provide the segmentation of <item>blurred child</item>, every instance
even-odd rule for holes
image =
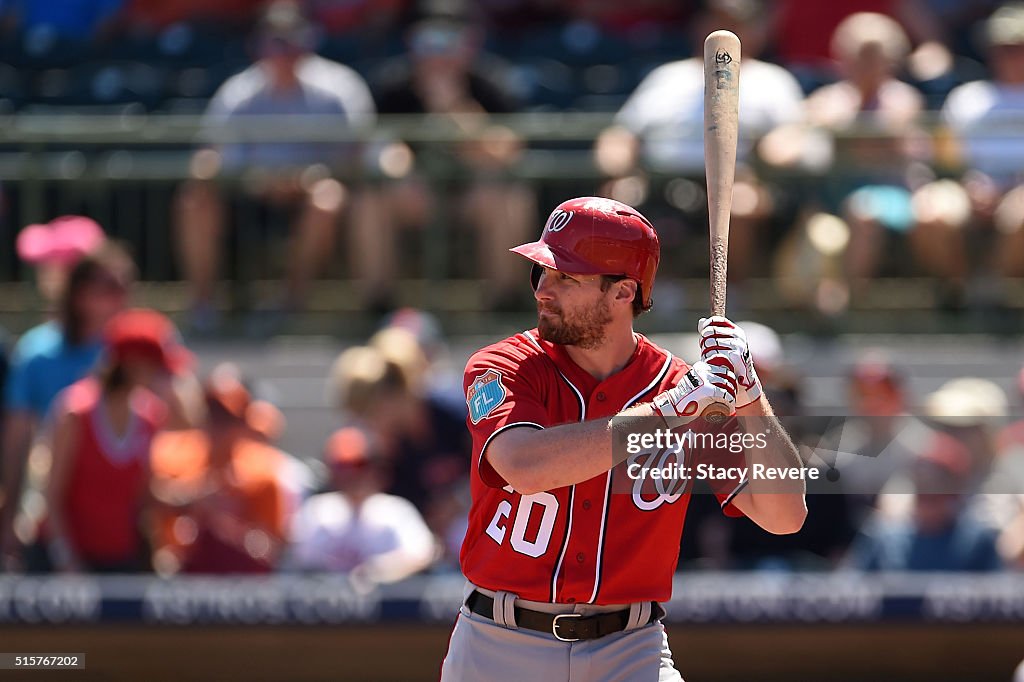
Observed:
[[[162,574],[186,573],[267,573],[275,568],[281,550],[293,497],[282,478],[288,462],[284,453],[269,444],[283,419],[271,403],[254,400],[237,367],[228,363],[216,366],[204,383],[207,416],[202,428],[162,433],[153,446],[154,495],[162,505],[154,524],[155,569]]]
[[[348,427],[335,432],[325,445],[324,458],[330,472],[331,491],[310,497],[292,523],[292,567],[309,571],[330,571],[347,573],[360,586],[397,581],[421,570],[430,564],[435,552],[435,542],[421,515],[408,500],[381,492],[387,487],[388,464],[370,441],[368,434],[356,428]]]
[[[149,455],[154,436],[164,422],[167,406],[157,395],[171,396],[171,375],[186,369],[192,363],[192,355],[180,345],[175,328],[164,316],[152,310],[136,309],[122,312],[109,323],[104,334],[105,361],[95,373],[73,384],[59,396],[55,413],[51,469],[46,494],[48,513],[43,534],[52,564],[58,571],[131,572],[148,568],[140,523],[149,483]]]
[[[329,389],[346,420],[357,423],[371,433],[381,453],[393,466],[388,492],[409,500],[429,518],[431,504],[451,494],[468,476],[470,455],[464,403],[456,406],[427,392],[426,362],[412,335],[398,328],[374,337],[372,346],[350,348],[340,355],[331,369]]]

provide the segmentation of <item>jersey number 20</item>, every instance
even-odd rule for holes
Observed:
[[[534,494],[520,497],[518,509],[515,514],[510,537],[510,544],[513,550],[521,554],[532,557],[539,557],[547,551],[551,538],[557,516],[559,504],[557,499],[552,493],[540,492]],[[512,505],[510,501],[504,500],[499,503],[494,516],[486,530],[487,535],[500,545],[504,542],[509,519],[512,515]],[[542,515],[535,539],[529,541],[526,537],[527,529],[534,514],[534,508],[540,506]]]

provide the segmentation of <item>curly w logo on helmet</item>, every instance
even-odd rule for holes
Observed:
[[[558,232],[567,226],[572,219],[575,213],[574,211],[567,211],[560,209],[556,209],[549,218],[546,228],[547,232]]]

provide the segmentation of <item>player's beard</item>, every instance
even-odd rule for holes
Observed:
[[[607,299],[603,296],[591,306],[579,309],[570,314],[561,308],[544,307],[539,309],[556,315],[538,316],[538,331],[541,338],[554,344],[575,346],[584,349],[598,348],[605,340],[607,325],[613,320]]]

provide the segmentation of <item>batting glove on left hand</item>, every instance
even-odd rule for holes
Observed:
[[[694,419],[703,414],[709,409],[718,410],[729,416],[735,414],[737,382],[735,375],[729,367],[724,365],[711,365],[702,361],[694,364],[677,385],[655,397],[653,401],[654,411],[663,417],[678,417],[686,421]]]
[[[702,359],[709,364],[727,366],[735,373],[738,384],[736,399],[737,408],[745,407],[759,400],[763,391],[755,370],[745,334],[736,324],[722,316],[699,319],[698,327]]]

